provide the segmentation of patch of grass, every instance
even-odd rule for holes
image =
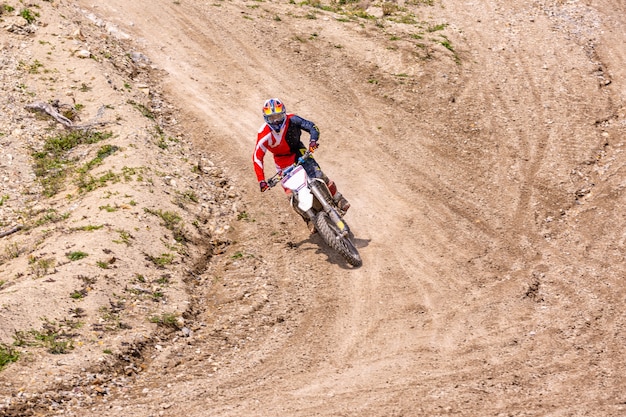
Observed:
[[[32,273],[34,274],[36,278],[40,278],[55,270],[54,265],[55,267],[56,261],[54,258],[43,258],[39,259],[33,258],[29,258],[29,267]]]
[[[21,250],[16,242],[13,242],[5,246],[5,254],[8,260],[9,259],[13,259],[18,258],[23,251]]]
[[[108,269],[109,267],[109,263],[105,261],[97,261],[95,265],[102,269]]]
[[[374,20],[376,19],[376,16],[368,14],[365,10],[358,9],[350,13],[352,15],[363,19]]]
[[[80,289],[82,290],[77,290],[73,291],[70,295],[70,298],[75,299],[80,299],[84,298],[87,294],[87,290],[85,289]]]
[[[115,243],[121,244],[121,243],[125,244],[128,246],[132,245],[131,244],[131,239],[134,239],[132,235],[128,232],[120,229],[116,231],[119,233],[120,239],[112,241]]]
[[[156,144],[159,148],[164,149],[164,150],[169,148],[171,142],[175,143],[180,141],[178,139],[167,136],[161,127],[157,125],[154,130],[154,135],[157,140]]]
[[[27,8],[20,10],[20,16],[23,18],[30,24],[34,23],[37,19],[40,16],[38,12],[34,12]]]
[[[32,64],[27,64],[26,62],[22,61],[19,62],[19,65],[20,69],[24,69],[25,70],[30,74],[38,74],[40,73],[40,69],[43,68],[43,64],[40,61],[36,60],[31,63]]]
[[[15,362],[19,359],[19,352],[12,348],[12,347],[5,344],[0,344],[0,371],[5,368],[9,364]]]
[[[418,5],[422,5],[433,6],[435,0],[407,0],[406,3],[407,4]]]
[[[128,167],[124,166],[122,169],[122,175],[127,182],[133,180],[132,176],[137,176],[136,180],[140,182],[143,181],[143,175],[148,169],[149,168],[141,167]]]
[[[76,261],[84,258],[88,256],[88,254],[84,252],[80,251],[73,251],[75,252],[70,252],[65,255],[72,261]]]
[[[100,323],[94,325],[94,330],[107,331],[114,331],[122,329],[127,329],[132,328],[126,324],[121,321],[120,312],[124,310],[125,306],[123,302],[119,302],[115,303],[111,302],[109,307],[102,306],[99,310],[101,317]]]
[[[118,206],[114,207],[108,204],[104,206],[99,206],[100,211],[101,210],[105,210],[107,212],[114,212],[118,210]]]
[[[150,209],[145,207],[144,211],[150,214],[160,217],[163,221],[162,225],[171,230],[175,228],[182,222],[182,218],[177,213],[169,211],[155,210]]]
[[[135,279],[136,281],[141,283],[145,283],[146,281],[145,277],[141,274],[135,274]]]
[[[105,186],[110,182],[115,183],[120,181],[120,175],[110,170],[98,177],[96,177],[82,173],[77,180],[76,183],[79,189],[82,193],[86,193]]]
[[[395,22],[406,24],[413,25],[417,23],[417,20],[416,20],[414,15],[410,14],[404,14],[392,20],[397,21]]]
[[[79,169],[79,173],[85,173],[87,172],[96,166],[102,164],[103,160],[107,157],[111,155],[120,149],[120,148],[114,145],[107,144],[101,147],[98,151],[96,157],[87,163]]]
[[[432,32],[444,30],[448,25],[449,24],[442,23],[444,24],[439,24],[431,26],[426,29],[428,33],[429,32]]]
[[[41,331],[32,329],[27,331],[17,331],[14,336],[14,345],[19,346],[44,347],[49,353],[56,354],[65,354],[74,349],[73,340],[71,339],[74,335],[68,331],[81,326],[76,322],[68,322],[60,324],[45,320]]]
[[[187,239],[184,232],[182,218],[176,213],[170,211],[154,210],[148,208],[144,208],[144,211],[150,214],[160,217],[163,222],[162,225],[173,232],[174,238],[177,242],[182,242],[187,241]]]
[[[132,100],[128,100],[127,103],[139,110],[142,115],[152,120],[156,119],[155,118],[154,113],[149,108],[144,105],[140,103],[138,103]]]
[[[54,209],[50,209],[45,212],[46,213],[34,222],[34,227],[38,227],[50,223],[57,223],[61,221],[65,220],[69,218],[70,214],[69,212],[60,214]]]
[[[170,278],[172,277],[168,274],[164,274],[155,281],[155,282],[161,285],[166,285],[170,283]]]
[[[85,225],[87,226],[75,227],[77,228],[72,228],[72,230],[77,231],[92,231],[102,229],[103,225]]]
[[[253,221],[250,217],[248,213],[245,211],[238,213],[237,218],[238,221]]]
[[[69,169],[73,166],[74,161],[68,157],[69,152],[78,145],[85,144],[92,144],[111,137],[113,133],[107,132],[102,132],[74,130],[70,132],[51,137],[46,140],[41,151],[34,151],[31,155],[34,160],[34,172],[40,183],[43,186],[45,195],[50,197],[58,193],[62,188]]]
[[[149,319],[150,323],[155,323],[159,326],[163,327],[172,328],[178,330],[180,329],[180,325],[178,320],[178,316],[174,313],[164,313],[160,315],[151,316]]]
[[[174,262],[174,255],[170,253],[164,253],[159,256],[154,256],[147,254],[145,254],[146,259],[153,263],[153,264],[159,268],[163,268],[168,265]]]
[[[195,203],[199,203],[199,199],[196,193],[192,190],[188,190],[183,193],[183,196],[187,199]]]
[[[439,43],[451,52],[452,52],[454,59],[457,64],[461,64],[460,58],[456,52],[454,48],[448,38],[442,35],[439,35],[443,38],[439,42]]]

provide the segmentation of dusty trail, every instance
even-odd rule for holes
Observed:
[[[604,263],[599,255],[608,244],[598,240],[611,226],[588,235],[582,230],[594,221],[584,207],[605,205],[607,214],[617,212],[617,201],[601,194],[580,202],[575,193],[593,180],[606,195],[612,191],[593,170],[600,154],[623,144],[624,100],[623,48],[603,48],[599,39],[603,23],[616,27],[611,33],[623,46],[625,22],[604,9],[624,10],[617,2],[580,4],[576,2],[446,2],[423,11],[436,23],[445,21],[462,65],[457,65],[440,45],[433,46],[432,60],[416,60],[408,43],[393,44],[389,37],[408,29],[399,24],[380,30],[373,26],[341,22],[324,12],[316,19],[301,18],[308,10],[284,3],[170,3],[148,8],[140,1],[113,0],[96,7],[85,1],[76,2],[126,31],[142,45],[155,64],[170,73],[165,81],[199,147],[222,160],[235,185],[245,191],[244,206],[257,223],[237,224],[235,248],[252,252],[257,260],[238,269],[223,263],[206,272],[248,278],[261,288],[259,277],[271,282],[270,301],[259,303],[256,312],[234,314],[234,322],[268,314],[275,323],[245,327],[237,337],[252,341],[218,350],[215,333],[201,334],[194,351],[179,354],[185,370],[160,365],[168,361],[164,353],[139,377],[128,397],[119,396],[83,415],[117,415],[119,406],[130,416],[158,406],[145,390],[160,392],[166,415],[272,416],[403,415],[582,415],[601,409],[602,415],[620,415],[622,379],[614,373],[625,363],[619,344],[624,339],[623,318],[610,305],[624,294],[622,265]],[[317,241],[310,241],[291,213],[275,215],[287,207],[277,196],[258,195],[249,161],[262,101],[269,96],[280,96],[291,110],[317,121],[322,131],[321,164],[351,199],[354,208],[347,218],[360,240],[364,267],[348,270],[336,258],[320,253]],[[203,315],[219,322],[217,306],[228,298],[224,289],[215,289]],[[624,249],[624,216],[613,218],[616,261]],[[614,151],[611,171],[618,190],[621,154]],[[614,83],[598,87],[610,69]],[[285,250],[284,242],[296,242],[297,250]],[[595,73],[601,56],[605,75]],[[609,293],[599,280],[613,285]],[[608,328],[594,327],[601,320]]]

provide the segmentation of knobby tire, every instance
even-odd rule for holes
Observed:
[[[340,254],[351,266],[358,267],[362,265],[362,261],[357,249],[348,237],[341,237],[336,230],[336,227],[326,212],[323,211],[318,213],[315,219],[315,225],[318,232],[329,246]]]

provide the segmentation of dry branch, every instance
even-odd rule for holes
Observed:
[[[0,238],[2,238],[17,232],[17,231],[21,230],[23,226],[22,225],[18,225],[4,232],[1,232],[0,234]]]
[[[72,121],[66,117],[61,114],[54,106],[48,103],[42,102],[37,102],[26,105],[25,108],[30,111],[38,111],[44,113],[48,115],[69,129],[76,129],[85,130],[95,126],[105,126],[108,122],[95,121],[91,123],[80,125],[74,125]],[[97,119],[101,117],[104,111],[104,105],[98,111],[96,118]]]

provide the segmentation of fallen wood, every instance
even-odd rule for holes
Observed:
[[[69,119],[61,114],[50,104],[42,102],[35,102],[37,103],[28,104],[24,107],[30,111],[37,111],[42,112],[49,115],[60,123],[69,128],[73,127],[73,122]]]
[[[34,102],[36,103],[27,104],[25,108],[30,111],[36,111],[44,113],[48,115],[69,129],[86,130],[96,126],[103,126],[109,123],[108,122],[96,121],[91,123],[80,125],[75,125],[71,120],[60,113],[54,105],[43,102]],[[98,111],[96,118],[96,120],[102,116],[104,112],[104,105]]]
[[[4,232],[1,232],[0,234],[0,238],[2,238],[17,232],[17,231],[21,230],[23,226],[22,225],[18,225]]]

